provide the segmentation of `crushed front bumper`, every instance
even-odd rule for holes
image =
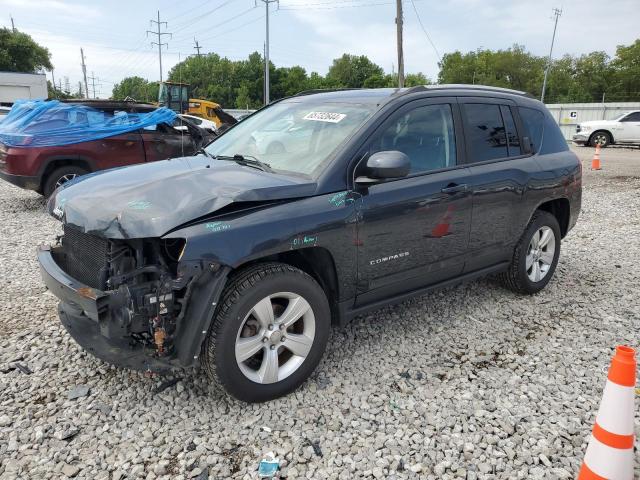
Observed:
[[[144,347],[129,336],[119,335],[114,325],[110,310],[121,306],[122,302],[119,292],[104,292],[82,284],[71,277],[56,263],[54,256],[56,250],[48,246],[41,246],[38,250],[38,260],[43,281],[49,290],[60,299],[58,311],[61,322],[77,343],[96,357],[111,364],[136,370],[165,373],[179,366],[167,359],[155,357],[154,350]]]

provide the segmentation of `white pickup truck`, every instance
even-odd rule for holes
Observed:
[[[572,138],[573,142],[580,145],[585,145],[606,147],[611,144],[640,144],[640,110],[624,112],[623,114],[614,119],[610,120],[601,120],[589,121],[581,123],[576,127],[576,132]]]

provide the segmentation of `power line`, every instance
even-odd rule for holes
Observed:
[[[414,0],[410,0],[413,7],[415,13],[420,26],[422,29],[429,42],[433,48],[438,58],[439,62],[443,61],[442,60],[441,55],[440,55],[438,50],[432,40],[429,34],[423,24],[415,4]]]
[[[186,20],[178,25],[178,28],[175,29],[174,33],[177,33],[187,28],[192,28],[193,24],[201,20],[211,14],[217,11],[230,3],[234,0],[227,0],[216,7],[206,12],[201,13],[196,16]]]
[[[555,17],[554,27],[551,45],[547,65],[545,70],[541,96],[541,102],[543,102],[546,88],[547,79],[550,67],[551,67],[552,53],[555,40],[556,32],[557,28],[558,20],[562,13],[562,9],[554,8],[553,13]]]
[[[95,100],[96,96],[96,80],[98,80],[98,85],[100,88],[100,82],[99,78],[95,76],[94,72],[92,70],[91,74],[93,74],[87,78],[92,81],[92,89],[93,97]]]
[[[160,22],[160,13],[158,9],[157,14],[157,21],[153,20],[149,21],[153,24],[154,22],[157,26],[157,32],[147,30],[147,35],[150,33],[157,35],[158,41],[156,42],[151,42],[152,47],[155,43],[158,47],[160,79],[160,82],[162,82],[162,47],[164,44],[168,49],[168,43],[162,43],[162,35],[169,35],[171,39],[171,32],[161,32],[161,25],[164,24],[166,29],[168,26],[167,22]]]

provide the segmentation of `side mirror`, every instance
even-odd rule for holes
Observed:
[[[367,176],[361,176],[355,179],[357,184],[368,184],[377,183],[383,180],[406,177],[409,173],[411,168],[409,157],[405,154],[399,151],[392,150],[377,152],[370,156],[366,164]]]
[[[533,147],[529,137],[524,135],[523,140],[523,150],[525,154],[532,154],[533,152]]]

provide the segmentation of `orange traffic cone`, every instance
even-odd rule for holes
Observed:
[[[634,390],[636,375],[636,365],[635,352],[632,348],[624,346],[618,346],[612,360],[600,407],[596,416],[596,420],[579,475],[577,480],[594,480],[633,479],[634,459],[633,449],[634,443]]]
[[[593,170],[601,170],[600,159],[600,148],[601,150],[600,144],[596,144],[595,151],[592,161],[591,168]]]

